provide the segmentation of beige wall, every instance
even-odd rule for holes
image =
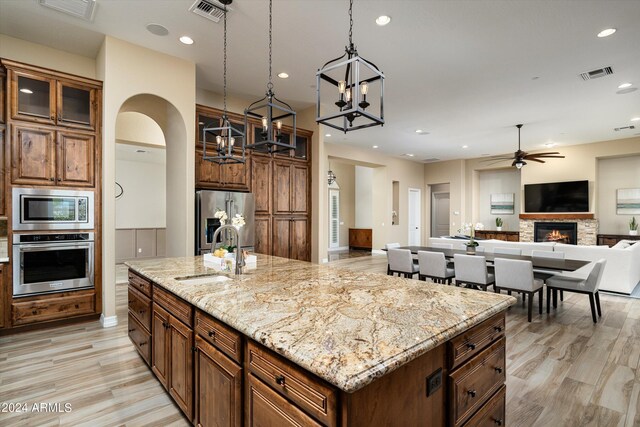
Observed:
[[[330,165],[331,169],[336,175],[336,181],[339,186],[340,196],[339,219],[340,223],[339,228],[339,247],[348,247],[348,240],[349,228],[355,228],[355,166],[351,164],[339,162],[335,160],[331,160]]]
[[[0,34],[0,57],[11,59],[28,64],[89,78],[97,79],[96,66],[96,59],[73,54],[23,40]]]
[[[158,146],[165,146],[164,134],[161,127],[152,119],[147,115],[132,111],[123,111],[118,114],[116,125],[116,138],[118,142],[133,143]]]
[[[640,155],[636,155],[620,158],[607,158],[598,160],[597,177],[597,192],[599,196],[597,206],[599,225],[599,232],[603,234],[628,234],[628,224],[633,215],[621,215],[617,214],[616,203],[616,190],[626,188],[640,188]],[[640,220],[640,215],[635,215],[637,221]]]
[[[424,184],[427,191],[424,198],[425,204],[426,219],[424,228],[426,237],[430,237],[431,229],[431,187],[440,184],[449,184],[450,202],[450,216],[449,220],[450,228],[450,234],[456,234],[462,223],[471,221],[466,219],[464,214],[466,195],[465,176],[466,172],[464,160],[454,160],[442,162],[432,163],[424,165]],[[407,205],[400,203],[401,209]]]
[[[478,210],[477,221],[483,223],[486,229],[490,229],[495,230],[495,218],[500,217],[503,221],[503,230],[508,231],[519,231],[520,197],[520,171],[514,168],[500,170],[482,171],[478,172],[478,195],[477,199],[478,205]],[[504,214],[491,214],[490,201],[491,195],[495,193],[513,193],[515,200],[514,213],[510,215]]]

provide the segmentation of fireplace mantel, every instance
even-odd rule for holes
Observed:
[[[520,219],[531,220],[570,220],[574,219],[579,220],[583,220],[594,219],[594,213],[521,213],[519,216]]]

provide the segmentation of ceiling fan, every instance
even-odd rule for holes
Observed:
[[[513,160],[512,165],[519,169],[528,163],[524,160],[534,161],[540,163],[546,163],[541,159],[556,158],[566,158],[558,152],[549,152],[529,154],[521,150],[520,130],[524,124],[517,124],[518,132],[518,149],[512,157],[500,156],[493,157],[484,161],[495,161],[492,164],[498,163],[507,160]]]

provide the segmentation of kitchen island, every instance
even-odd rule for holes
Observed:
[[[258,254],[257,267],[238,275],[221,275],[206,266],[202,257],[178,258],[129,262],[129,335],[150,368],[188,418],[197,425],[317,425],[338,426],[409,425],[474,425],[491,420],[504,425],[505,340],[504,310],[516,301],[513,297],[349,270]]]

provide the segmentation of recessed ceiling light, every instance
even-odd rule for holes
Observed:
[[[468,147],[468,145],[463,145],[462,147],[463,149],[467,149]]]
[[[617,31],[615,28],[608,28],[598,33],[597,36],[598,37],[600,38],[607,37],[613,34]]]
[[[21,88],[23,89],[20,89],[20,92],[27,94],[33,94],[33,91],[29,89],[25,88]]]
[[[416,129],[415,132],[419,134],[424,132],[423,131],[422,129],[421,129]]]
[[[200,121],[197,123],[200,125],[204,125],[204,122]]]
[[[158,36],[165,36],[169,34],[169,32],[167,28],[160,24],[154,23],[150,23],[146,25],[146,29],[151,33]]]
[[[325,133],[325,137],[331,137],[331,134],[327,133],[326,135]]]
[[[179,39],[181,43],[188,45],[190,45],[194,43],[194,41],[191,37],[187,36],[181,36]]]
[[[390,17],[385,15],[380,15],[376,20],[376,24],[380,26],[384,26],[390,23],[391,19]]]
[[[403,155],[403,156],[412,157],[414,157],[414,154],[410,153],[406,153],[404,154]]]
[[[640,121],[640,117],[635,117],[630,120],[632,121]]]
[[[618,86],[618,89],[622,89],[627,88],[632,86],[632,83],[626,82],[627,83],[623,83]]]
[[[283,72],[282,72],[278,74],[278,77],[284,79],[288,78],[290,76],[287,73]]]
[[[375,149],[379,148],[379,146],[378,145],[374,145],[374,146],[371,147]]]

